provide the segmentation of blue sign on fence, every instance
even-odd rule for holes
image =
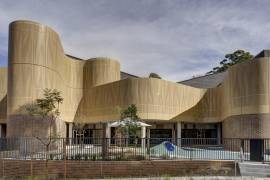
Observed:
[[[167,150],[170,151],[174,151],[174,149],[175,149],[173,144],[169,142],[165,142],[164,144]]]

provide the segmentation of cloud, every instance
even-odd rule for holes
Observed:
[[[6,65],[8,32],[8,24],[12,21],[19,19],[28,19],[37,21],[50,26],[60,35],[66,53],[86,59],[98,56],[104,56],[116,58],[120,61],[122,70],[140,76],[147,76],[151,71],[159,74],[165,79],[176,81],[183,80],[199,74],[203,74],[219,63],[226,53],[239,49],[244,49],[254,54],[258,53],[260,50],[269,48],[268,34],[270,29],[270,16],[268,16],[270,1],[258,0],[236,0],[232,1],[206,0],[202,1],[194,0],[182,0],[178,1],[168,0],[124,0],[74,1],[70,0],[48,1],[25,0],[23,1],[0,1],[0,42],[0,65]]]

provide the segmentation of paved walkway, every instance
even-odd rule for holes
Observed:
[[[270,180],[270,178],[266,178],[252,177],[231,177],[217,176],[199,177],[167,177],[163,176],[165,177],[160,177],[142,178],[111,178],[109,179],[116,180]],[[101,180],[100,178],[99,180]]]

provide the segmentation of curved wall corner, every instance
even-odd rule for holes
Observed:
[[[108,58],[100,57],[96,57],[98,58],[93,58],[86,61],[83,68],[84,85],[84,89],[88,89],[93,87],[120,80],[120,64],[118,61]]]
[[[184,112],[180,114],[173,118],[171,119],[174,121],[188,122],[197,123],[213,123],[222,121],[222,119],[220,119],[221,105],[222,101],[221,103],[222,96],[221,92],[218,87],[217,89],[207,89],[205,94],[199,101],[196,105]]]
[[[227,75],[221,84],[217,87],[208,89],[204,97],[199,102],[197,105],[185,112],[176,116],[173,120],[185,122],[198,122],[202,123],[217,122],[223,122],[224,126],[223,133],[224,137],[231,137],[231,129],[238,129],[234,137],[244,137],[240,134],[247,134],[248,136],[257,137],[270,138],[270,134],[264,133],[259,129],[259,126],[263,126],[268,127],[268,122],[265,117],[270,113],[270,97],[269,93],[270,87],[270,71],[269,57],[264,57],[262,58],[255,58],[252,60],[232,66],[228,71]],[[249,129],[253,127],[257,135],[244,132],[247,127]],[[249,117],[254,117],[255,114],[258,117],[251,121]],[[245,125],[245,119],[247,119],[246,126]],[[237,136],[238,132],[240,136]]]
[[[269,57],[265,57],[261,58],[256,58],[250,61],[236,65],[229,69],[229,76],[225,80],[222,85],[222,91],[223,95],[222,104],[222,110],[220,116],[223,121],[223,137],[232,137],[232,135],[237,135],[234,137],[245,138],[243,137],[256,138],[270,138],[270,133],[267,133],[267,130],[270,122],[268,118],[270,111],[270,98],[269,94],[270,76],[269,72],[270,68],[269,63]],[[240,130],[236,133],[231,131],[236,129]]]
[[[81,122],[95,122],[119,120],[120,110],[126,108],[131,104],[135,104],[138,109],[138,114],[140,118],[148,120],[168,120],[180,113],[185,111],[198,103],[203,96],[206,90],[200,89],[163,80],[152,78],[130,78],[106,84],[85,90],[87,91],[83,97],[81,105],[78,110],[77,120]]]
[[[7,68],[0,67],[0,125],[1,123],[5,124],[6,123],[7,113]]]
[[[0,117],[7,117],[8,136],[24,135],[24,131],[19,134],[11,130],[20,127],[22,116],[19,111],[21,107],[34,101],[43,96],[44,88],[54,88],[60,90],[65,101],[60,107],[61,121],[56,127],[63,127],[62,122],[72,122],[76,121],[88,123],[94,123],[119,119],[119,110],[125,108],[131,104],[136,104],[140,118],[148,120],[168,120],[188,122],[224,122],[224,137],[230,137],[231,128],[244,127],[245,121],[249,115],[256,114],[258,117],[251,121],[247,121],[247,128],[253,127],[260,132],[265,132],[264,127],[268,127],[268,120],[263,115],[270,114],[270,101],[269,90],[270,82],[269,61],[268,57],[254,59],[250,61],[236,65],[230,68],[223,82],[218,87],[207,89],[201,89],[153,78],[132,78],[120,80],[120,64],[115,60],[108,58],[95,58],[83,61],[65,55],[58,34],[48,27],[41,24],[29,21],[16,21],[10,24],[9,35],[9,55],[7,97],[5,98],[6,91],[0,88],[0,97],[3,103],[7,102],[7,109],[0,112]],[[270,137],[266,132],[259,135],[249,134],[253,137]],[[3,70],[0,69],[0,76]]]
[[[9,29],[9,45],[8,84],[7,107],[7,129],[8,127],[7,135],[8,137],[21,136],[28,136],[31,127],[41,128],[39,121],[33,121],[25,114],[21,112],[24,107],[43,95],[43,90],[46,88],[55,88],[63,92],[65,100],[71,91],[76,91],[76,88],[81,88],[75,83],[68,81],[66,74],[70,73],[67,68],[71,64],[67,64],[67,61],[64,56],[62,47],[57,34],[50,28],[41,24],[29,21],[16,21],[11,23]],[[64,108],[63,116],[69,113],[69,109]],[[58,128],[63,127],[63,123],[59,120]],[[29,124],[34,123],[30,126],[22,126],[22,124]],[[67,90],[66,86],[73,87]]]
[[[60,107],[61,116],[60,116],[61,122],[73,122],[82,99],[82,98],[88,90],[96,86],[120,80],[120,64],[115,60],[107,58],[94,58],[86,61],[77,59],[65,55],[58,34],[50,28],[41,24],[29,21],[16,21],[11,23],[9,29],[9,44],[8,87],[7,104],[8,136],[13,136],[17,135],[15,131],[11,131],[17,123],[18,127],[19,125],[18,121],[23,120],[23,115],[20,111],[25,105],[30,104],[38,98],[43,97],[43,90],[46,88],[57,89],[61,92],[65,102]],[[57,127],[64,128],[60,123]],[[24,135],[28,133],[21,132],[20,135]]]
[[[60,118],[62,121],[73,122],[78,107],[83,96],[85,85],[89,82],[85,82],[87,78],[91,79],[95,76],[99,79],[91,82],[91,85],[96,85],[109,82],[120,79],[120,66],[118,62],[102,58],[98,58],[91,61],[81,61],[65,55],[58,34],[48,27],[41,24],[29,21],[16,21],[10,24],[9,33],[9,52],[8,79],[7,114],[8,136],[15,136],[16,132],[12,131],[19,120],[23,118],[20,111],[22,107],[30,103],[43,96],[43,90],[46,88],[54,88],[60,90],[64,99],[64,103],[60,107],[61,114]],[[86,79],[83,71],[85,67],[90,68],[92,72],[88,74]],[[93,65],[94,66],[100,69],[94,71]],[[107,73],[107,69],[111,73],[110,77]],[[62,128],[63,124],[58,126]],[[20,135],[24,135],[23,131]],[[8,127],[12,125],[14,127]]]

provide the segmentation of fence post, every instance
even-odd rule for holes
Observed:
[[[177,146],[180,147],[181,147],[181,138],[182,140],[181,134],[181,130],[182,126],[181,128],[181,122],[177,122],[177,138],[176,136],[177,142]]]
[[[151,155],[150,152],[151,154],[150,149],[150,138],[147,138],[147,155],[149,156],[149,160],[151,159]]]
[[[30,166],[31,170],[30,168],[31,173],[30,171],[31,175],[32,178],[33,176],[33,161],[32,163],[33,159],[33,144],[34,146],[33,138],[31,138],[31,141],[30,146],[31,144],[30,150],[31,150],[30,154],[31,158],[30,156],[31,160],[30,158]]]
[[[67,157],[66,154],[66,141],[68,141],[64,138],[62,139],[63,147],[63,151],[64,165],[64,179],[66,180],[67,174],[66,176],[67,171],[66,162]]]
[[[144,153],[145,153],[145,149],[146,145],[145,147],[146,139],[146,128],[147,127],[143,126],[141,128],[141,148],[142,148]]]
[[[110,132],[109,124],[107,123],[103,123],[103,130],[102,145],[102,158],[104,161],[107,157],[108,153],[108,144],[109,144],[108,140],[110,140],[109,134]]]
[[[243,162],[244,156],[244,141],[245,140],[241,139],[240,146],[240,156],[241,162]]]
[[[237,176],[237,170],[236,159],[234,162],[235,162],[234,166],[235,164],[235,176]]]
[[[4,170],[5,165],[4,162],[4,157],[2,160],[2,176],[4,177],[5,176],[4,173],[5,173]]]
[[[108,148],[107,142],[107,138],[102,138],[102,159],[105,160],[106,160],[107,156]]]

